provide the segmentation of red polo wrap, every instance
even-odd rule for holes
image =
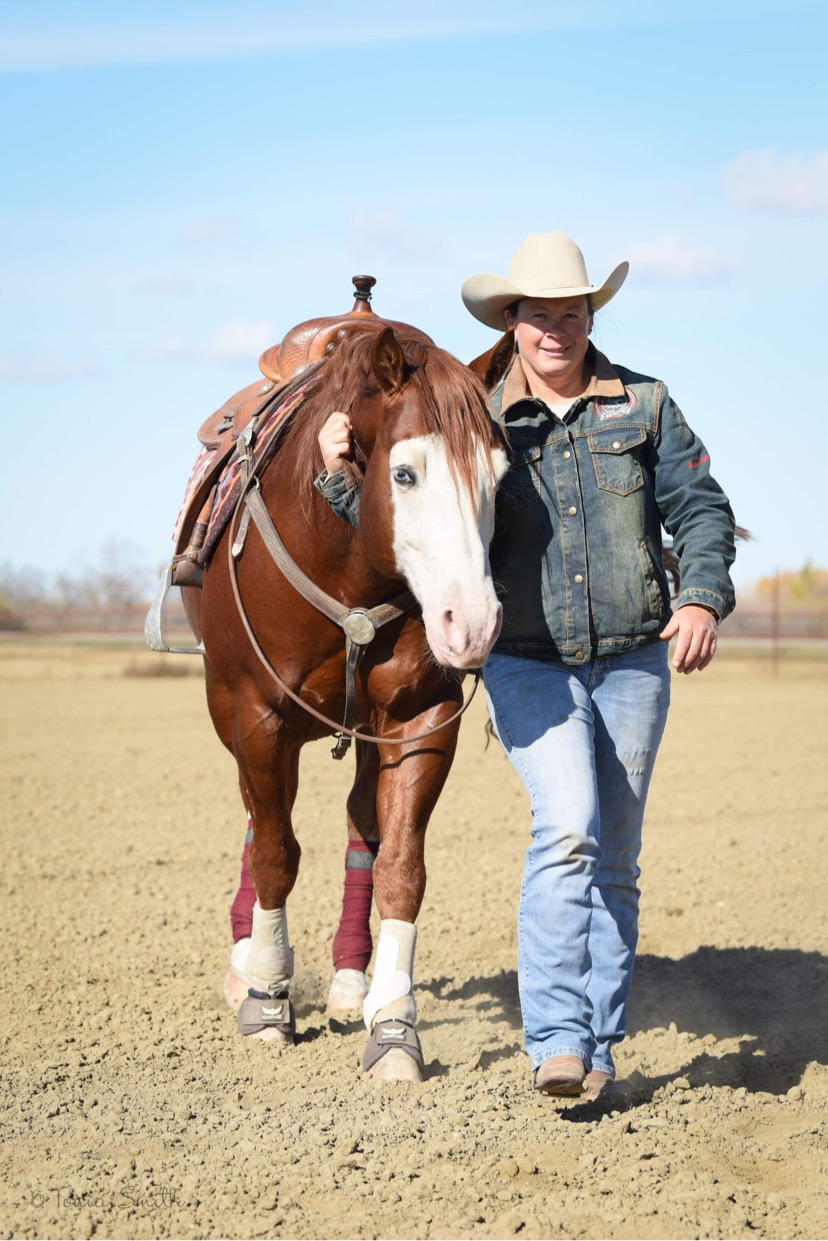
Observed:
[[[252,936],[252,918],[256,895],[249,872],[249,854],[253,836],[253,820],[248,817],[248,829],[241,860],[241,870],[238,890],[231,906],[230,917],[234,944],[240,939]]]
[[[345,874],[342,911],[339,925],[333,941],[332,952],[335,969],[353,969],[365,972],[370,961],[373,945],[370,927],[370,917],[373,892],[372,865],[379,847],[379,841],[349,841],[345,856]]]

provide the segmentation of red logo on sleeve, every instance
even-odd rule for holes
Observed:
[[[709,454],[705,454],[697,458],[688,462],[687,465],[690,470],[696,468],[701,464],[710,460]]]

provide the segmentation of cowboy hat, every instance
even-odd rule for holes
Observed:
[[[544,234],[530,234],[515,255],[509,267],[507,279],[487,273],[471,276],[464,283],[461,291],[464,304],[473,316],[488,326],[501,331],[505,328],[504,311],[511,303],[523,297],[554,298],[591,294],[594,309],[604,305],[618,292],[628,274],[629,264],[625,261],[619,264],[601,285],[590,285],[582,252],[570,237],[559,230]]]

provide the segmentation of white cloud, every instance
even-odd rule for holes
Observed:
[[[278,342],[279,338],[275,323],[267,321],[254,322],[235,320],[222,325],[212,336],[201,342],[189,340],[182,337],[171,337],[158,341],[146,351],[146,355],[160,361],[204,365],[219,365],[241,363],[255,363],[262,352]]]
[[[399,259],[418,262],[426,258],[433,258],[439,249],[439,244],[434,238],[411,227],[405,218],[388,210],[369,208],[362,208],[353,213],[348,222],[349,239],[355,250],[365,252],[369,259],[377,253],[389,254]]]
[[[231,363],[257,359],[260,354],[278,341],[276,324],[268,321],[250,322],[237,320],[229,322],[221,327],[207,343],[206,352],[212,360],[218,363]]]
[[[109,374],[108,370],[99,363],[88,359],[71,358],[55,353],[35,357],[19,356],[14,358],[0,357],[0,382],[17,383],[35,385],[51,385],[63,382],[90,379],[101,380]]]
[[[690,283],[703,284],[716,282],[730,274],[738,264],[734,257],[712,246],[687,241],[675,232],[650,242],[643,242],[626,248],[625,256],[629,261],[633,277],[656,283]]]
[[[723,181],[726,194],[732,200],[743,207],[774,207],[797,212],[828,211],[828,149],[818,152],[808,158],[771,147],[766,149],[742,152],[725,169]]]
[[[167,362],[195,363],[199,361],[199,349],[194,343],[182,337],[175,336],[162,339],[154,343],[144,351],[144,356],[155,360]]]
[[[188,277],[177,273],[167,273],[147,277],[135,282],[132,287],[135,292],[151,296],[166,297],[191,295],[194,291],[194,285]]]
[[[0,72],[31,71],[52,71],[147,64],[180,63],[267,56],[336,47],[343,48],[397,43],[411,40],[468,38],[470,31],[468,23],[454,20],[394,20],[385,14],[382,21],[358,23],[343,20],[338,13],[331,23],[319,22],[291,27],[284,21],[276,30],[256,26],[245,28],[244,24],[207,26],[196,21],[189,27],[92,28],[81,32],[68,31],[49,35],[34,33],[5,37],[0,45]],[[493,35],[510,32],[509,22],[502,19],[477,23],[477,33]]]
[[[244,220],[238,215],[228,212],[193,220],[179,231],[177,240],[185,245],[208,246],[242,239],[248,234]]]
[[[45,21],[41,3],[30,1],[5,18],[6,27],[0,39],[0,72],[50,71],[147,64],[165,64],[280,55],[329,48],[352,48],[405,43],[539,34],[575,29],[665,26],[776,9],[779,0],[696,0],[690,19],[682,8],[665,5],[662,0],[636,0],[633,5],[619,6],[616,0],[582,0],[578,6],[539,6],[538,11],[507,11],[495,0],[418,0],[418,5],[396,10],[384,0],[365,0],[346,11],[332,0],[317,0],[310,19],[301,6],[282,6],[274,19],[272,0],[235,0],[230,18],[209,11],[214,6],[178,1],[164,13],[164,5],[144,3],[145,20],[136,20],[117,6],[85,6],[79,2],[46,5],[50,13]],[[817,0],[788,0],[788,8],[813,8]],[[101,8],[111,10],[102,21]]]

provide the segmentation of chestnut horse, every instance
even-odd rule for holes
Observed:
[[[372,982],[362,1008],[369,1039],[362,1067],[375,1077],[421,1080],[423,1061],[417,1034],[413,979],[416,921],[425,890],[424,839],[427,824],[454,757],[462,695],[460,670],[481,667],[499,632],[501,609],[493,589],[488,558],[497,486],[508,465],[501,436],[487,409],[485,387],[465,366],[418,334],[355,326],[310,378],[302,403],[290,414],[277,451],[259,478],[250,479],[293,562],[329,597],[360,615],[410,591],[419,608],[394,610],[364,647],[352,677],[353,720],[367,740],[357,740],[357,774],[347,803],[349,836],[381,839],[373,875],[380,930]],[[244,974],[253,983],[237,1014],[243,1035],[292,1042],[295,1021],[289,995],[293,965],[285,903],[296,882],[301,851],[291,823],[301,745],[325,735],[346,711],[346,650],[342,630],[289,581],[269,551],[256,518],[247,529],[242,502],[217,547],[200,590],[183,590],[188,617],[204,648],[208,707],[219,738],[237,760],[241,793],[255,830],[248,864],[257,896]],[[312,485],[321,463],[316,434],[334,408],[348,411],[362,470],[359,530],[339,519]]]

